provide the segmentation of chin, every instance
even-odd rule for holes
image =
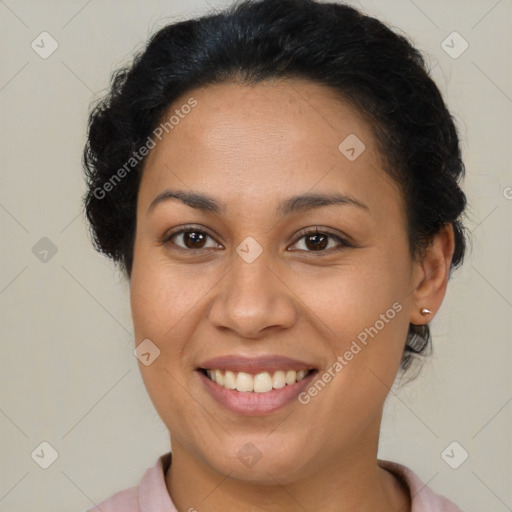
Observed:
[[[262,446],[263,442],[259,443],[260,449],[249,441],[245,443],[236,443],[237,446],[242,444],[242,448],[233,450],[233,444],[223,452],[217,451],[206,459],[215,471],[232,479],[257,485],[267,485],[286,484],[305,478],[305,468],[306,462],[303,449],[290,447],[290,453],[277,452],[267,441],[267,446]]]

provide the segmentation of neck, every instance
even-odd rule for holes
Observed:
[[[257,485],[220,474],[202,459],[189,452],[177,439],[172,438],[172,463],[165,477],[167,489],[177,510],[192,511],[226,512],[224,510],[284,512],[301,510],[329,512],[345,512],[357,510],[361,512],[392,512],[409,512],[411,499],[407,487],[391,473],[379,467],[377,463],[378,433],[380,422],[379,418],[376,435],[373,427],[364,433],[350,452],[331,456],[321,464],[318,470],[304,478],[282,485],[279,481],[279,475],[273,473],[270,485]]]

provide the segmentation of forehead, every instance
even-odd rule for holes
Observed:
[[[242,194],[245,198],[271,192],[279,195],[301,193],[314,187],[334,188],[359,194],[362,200],[372,201],[371,195],[382,195],[384,185],[390,188],[390,193],[397,193],[396,186],[382,169],[381,158],[371,128],[358,111],[342,100],[329,87],[303,80],[296,79],[269,82],[253,85],[230,83],[211,85],[191,90],[176,100],[168,109],[162,119],[164,123],[174,116],[172,129],[169,125],[146,159],[141,187],[141,194],[154,195],[160,193],[165,186],[219,191],[219,195],[228,202],[233,201]],[[195,101],[193,109],[183,107]]]

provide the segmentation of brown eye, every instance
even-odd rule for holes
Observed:
[[[182,233],[183,237],[182,239],[185,246],[190,249],[198,249],[203,248],[207,235],[201,232],[193,231],[187,231]]]
[[[296,245],[303,240],[303,248],[297,249],[308,252],[326,252],[330,249],[336,248],[340,249],[351,245],[349,243],[339,236],[328,232],[323,232],[317,229],[306,232],[303,232],[295,244]],[[330,241],[335,241],[336,243],[329,245]]]
[[[308,249],[315,250],[320,250],[324,249],[328,244],[328,239],[329,237],[324,234],[318,234],[310,234],[305,236],[305,244]]]
[[[164,244],[172,243],[175,246],[180,249],[192,251],[208,248],[215,248],[219,246],[210,235],[203,231],[193,228],[188,228],[173,233],[166,237],[163,241]],[[206,244],[209,238],[211,241],[209,246]]]

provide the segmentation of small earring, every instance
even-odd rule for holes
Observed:
[[[432,311],[426,308],[422,308],[424,309],[421,309],[421,314],[424,315],[428,315],[432,314]]]

